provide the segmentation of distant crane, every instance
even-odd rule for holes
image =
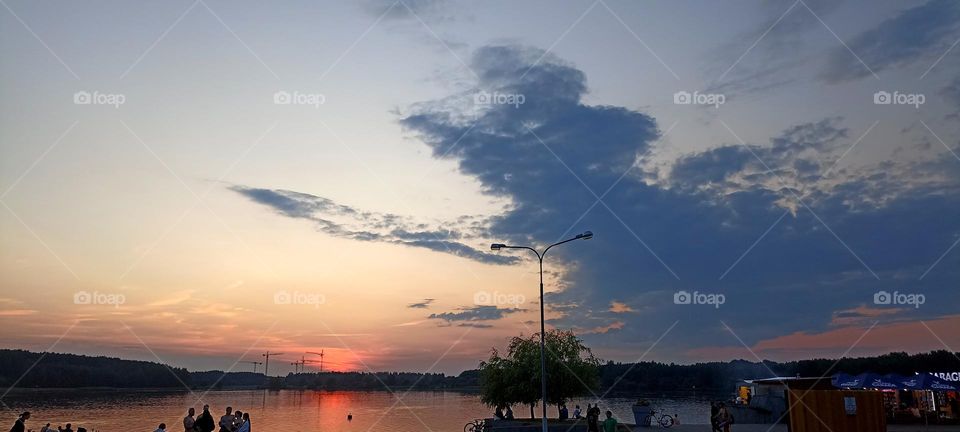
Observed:
[[[306,352],[306,354],[320,355],[320,371],[322,374],[323,370],[323,364],[324,350],[320,350],[322,351],[318,353],[316,352]]]
[[[264,362],[248,361],[242,361],[240,362],[251,364],[253,365],[253,372],[256,373],[257,365],[262,365],[263,363]]]
[[[265,353],[261,355],[266,358],[264,368],[264,375],[268,377],[268,373],[269,361],[271,356],[282,355],[285,353],[275,353],[277,352],[272,353],[268,351]]]

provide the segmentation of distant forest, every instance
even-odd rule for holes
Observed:
[[[284,377],[265,377],[262,373],[212,371],[196,372],[152,362],[56,353],[43,354],[21,350],[0,350],[0,387],[35,388],[62,388],[95,387],[180,389],[185,385],[195,388],[254,388],[258,387],[342,390],[406,390],[410,388],[424,390],[472,390],[479,387],[479,371],[469,370],[455,376],[436,373],[398,372],[334,372],[289,374]],[[778,376],[795,376],[816,377],[840,372],[856,374],[865,372],[911,374],[915,372],[951,372],[960,370],[957,354],[942,350],[918,354],[892,353],[874,357],[836,359],[819,359],[784,362],[767,361],[763,363],[740,360],[682,365],[653,362],[629,363],[608,362],[600,367],[601,382],[599,391],[619,395],[653,392],[729,392],[738,380],[771,377],[771,371]]]

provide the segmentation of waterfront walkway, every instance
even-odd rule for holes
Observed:
[[[653,427],[638,427],[631,424],[621,424],[617,431],[624,432],[653,432],[658,431],[685,432],[711,432],[710,425],[694,425],[688,424],[676,425],[668,429]],[[540,423],[536,421],[532,422],[523,420],[493,422],[497,425],[490,432],[540,432]],[[960,432],[960,425],[953,425],[949,426],[935,425],[926,426],[922,425],[888,425],[887,432]],[[737,424],[732,427],[732,432],[789,432],[785,424],[772,425],[768,424]],[[572,422],[561,424],[555,421],[550,421],[549,426],[550,432],[586,432],[586,423],[576,424]],[[833,431],[837,432],[854,432],[852,431]]]
[[[960,426],[945,426],[933,425],[929,426],[919,425],[888,425],[888,432],[960,432]],[[732,432],[787,432],[787,425],[780,424],[776,425],[762,424],[737,424],[732,427]],[[672,426],[669,430],[680,432],[710,432],[711,429],[709,425],[685,425]],[[663,431],[668,429],[650,428],[632,427],[631,431]]]

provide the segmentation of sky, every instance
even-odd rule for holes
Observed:
[[[544,261],[546,326],[574,330],[602,360],[679,362],[837,357],[960,348],[960,3],[952,1],[523,1],[362,0],[357,2],[270,2],[203,0],[137,3],[117,1],[57,3],[3,0],[0,21],[0,347],[160,361],[194,370],[247,370],[271,350],[271,375],[292,371],[291,362],[324,350],[325,369],[460,373],[507,345],[509,337],[539,332],[538,264],[530,250],[490,250],[491,242],[541,248],[590,230],[595,237],[551,248]]]

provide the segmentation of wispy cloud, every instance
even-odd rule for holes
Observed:
[[[389,243],[427,249],[490,264],[511,264],[520,261],[517,257],[486,253],[463,242],[472,240],[481,244],[479,236],[483,233],[482,224],[465,217],[435,226],[396,214],[364,211],[315,195],[280,189],[267,189],[233,185],[228,188],[257,203],[271,208],[277,213],[286,217],[309,220],[314,223],[318,230],[332,236],[362,241]]]

